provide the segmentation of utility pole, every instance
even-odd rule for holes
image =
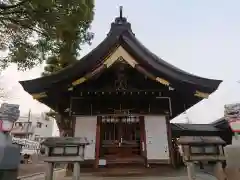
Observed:
[[[31,115],[31,110],[30,108],[28,114],[27,127],[26,131],[27,135],[27,140],[29,137],[29,131],[30,127]]]
[[[187,123],[190,124],[191,122],[191,121],[188,116],[186,111],[184,112],[185,118]]]
[[[182,113],[185,115],[185,119],[186,119],[188,124],[192,123],[191,122],[191,121],[188,116],[187,113],[187,111],[185,107],[185,103],[184,106],[185,111]]]

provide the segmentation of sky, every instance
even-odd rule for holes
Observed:
[[[186,122],[187,118],[193,123],[208,123],[222,117],[224,109],[224,104],[240,102],[240,83],[237,82],[240,80],[239,68],[240,64],[240,0],[234,0],[156,0],[141,1],[133,0],[102,0],[96,1],[95,11],[95,15],[91,30],[95,35],[91,46],[84,46],[81,55],[82,56],[89,52],[101,42],[106,36],[110,28],[110,24],[119,13],[119,6],[123,6],[123,15],[128,19],[137,38],[151,51],[166,61],[184,70],[199,76],[209,78],[220,79],[224,81],[219,87],[220,88],[207,99],[202,101],[193,107],[184,114],[174,119],[173,122]],[[18,83],[19,80],[24,80],[39,77],[43,69],[43,65],[26,72],[18,72],[15,65],[11,65],[3,74],[1,81],[8,90],[11,97],[8,101],[21,104],[21,113],[27,113],[30,107],[33,113],[37,113],[40,111],[48,111],[47,107],[32,99],[32,97],[25,92]]]

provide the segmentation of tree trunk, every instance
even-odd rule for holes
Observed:
[[[67,127],[64,127],[64,117],[62,116],[59,113],[56,115],[56,119],[59,130],[60,137],[69,137],[73,136],[73,134],[69,134],[69,132],[64,129]],[[67,163],[65,168],[66,168],[65,176],[72,176],[73,172],[73,167],[74,167],[73,163]]]
[[[66,166],[66,171],[65,176],[67,177],[72,176],[73,172],[74,164],[72,163],[68,163]]]

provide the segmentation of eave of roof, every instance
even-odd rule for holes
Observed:
[[[31,80],[23,81],[18,82],[23,86],[24,90],[31,94],[38,93],[43,93],[53,86],[61,82],[72,80],[75,80],[90,71],[96,66],[102,63],[106,57],[117,45],[121,45],[128,51],[139,58],[140,63],[142,64],[158,76],[163,75],[173,80],[183,83],[191,85],[195,85],[205,90],[203,94],[205,93],[210,94],[216,90],[222,81],[209,79],[204,78],[192,75],[169,64],[152,53],[139,42],[136,38],[131,29],[131,25],[127,22],[126,18],[119,17],[116,18],[114,23],[112,23],[110,31],[108,35],[102,43],[101,43],[94,49],[80,60],[66,68],[52,75]]]
[[[179,123],[171,123],[172,129],[176,131],[210,131],[215,132],[220,131],[222,130],[215,127],[213,126],[215,125],[209,124],[195,124]]]
[[[221,118],[216,120],[212,122],[210,123],[214,125],[222,124],[227,122],[225,118],[223,117]]]

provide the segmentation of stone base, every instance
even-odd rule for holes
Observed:
[[[226,158],[227,167],[230,168],[234,168],[232,169],[239,168],[240,168],[240,163],[239,159],[240,151],[240,145],[228,145],[224,147],[224,150]]]
[[[227,178],[227,180],[239,180],[240,178],[240,169],[238,168],[230,168],[226,167],[225,170],[225,174]],[[221,178],[220,180],[222,180]]]
[[[222,162],[217,162],[214,167],[214,176],[219,180],[226,180],[226,175],[224,169],[223,170],[222,165],[223,167]]]
[[[5,170],[7,171],[3,170],[0,170],[0,179],[3,180],[16,180],[17,178],[18,173],[16,169],[15,171],[13,170]]]

